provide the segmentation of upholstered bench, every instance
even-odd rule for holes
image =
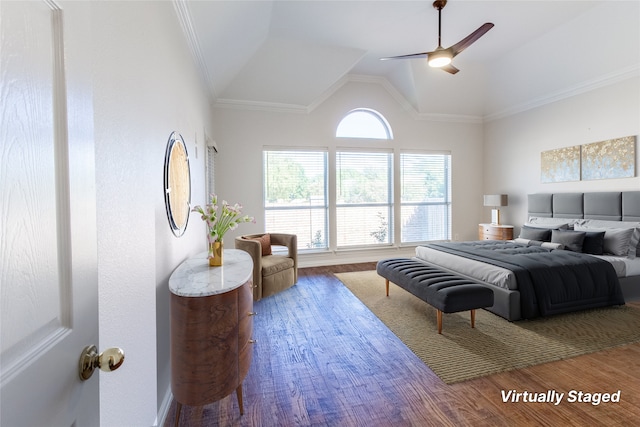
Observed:
[[[392,258],[379,261],[376,269],[378,274],[386,279],[386,295],[389,296],[389,282],[392,282],[431,305],[437,309],[437,321],[438,333],[442,334],[442,313],[450,313],[471,310],[471,328],[475,327],[475,309],[492,306],[494,300],[493,291],[480,283],[428,264],[410,258]]]

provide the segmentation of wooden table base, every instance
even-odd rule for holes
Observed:
[[[240,415],[244,415],[243,400],[242,389],[242,385],[240,385],[236,390],[236,392],[238,403]],[[175,419],[175,427],[178,427],[181,413],[181,410],[183,405],[179,402],[177,402],[176,412]]]

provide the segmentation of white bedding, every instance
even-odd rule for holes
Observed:
[[[416,249],[416,257],[423,260],[433,263],[479,280],[487,282],[503,288],[512,290],[517,289],[516,279],[514,273],[506,269],[474,260],[461,257],[419,245]],[[618,278],[640,275],[640,258],[633,259],[617,256],[600,256],[592,255],[610,262],[614,267]]]
[[[516,279],[514,273],[506,269],[474,260],[465,258],[459,256],[436,250],[423,246],[418,246],[416,249],[416,257],[438,265],[455,271],[467,276],[508,289],[517,289]]]
[[[595,255],[591,255],[610,262],[613,265],[618,277],[620,278],[640,275],[640,258],[631,259],[624,257],[619,256],[601,255],[603,256]]]

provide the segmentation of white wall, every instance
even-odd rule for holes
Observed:
[[[624,74],[637,69],[640,62],[640,1],[601,1],[592,8],[548,32],[523,44],[494,60],[489,64],[485,110],[486,114],[501,114],[507,112],[523,111],[526,107],[551,97],[566,97],[568,91],[601,81],[608,76]],[[546,2],[551,15],[554,3]],[[504,32],[500,37],[509,37]]]
[[[452,154],[453,234],[462,239],[471,239],[477,236],[477,225],[482,213],[482,125],[477,123],[451,123],[419,120],[403,108],[387,90],[384,84],[349,81],[310,113],[284,112],[215,108],[213,114],[214,122],[212,138],[216,140],[219,150],[218,164],[216,172],[216,190],[218,195],[231,203],[240,202],[244,207],[243,213],[256,216],[257,224],[244,224],[225,236],[225,247],[232,247],[235,235],[264,231],[264,215],[262,203],[262,151],[265,146],[316,147],[329,148],[330,155],[338,147],[368,147],[402,149],[449,150]],[[385,116],[393,130],[394,139],[390,141],[337,139],[334,134],[338,123],[347,112],[358,107],[372,108]],[[384,256],[414,253],[411,248],[400,251],[396,248],[391,250],[377,250],[368,252],[315,255],[304,255],[300,257],[301,265],[335,264],[360,261],[377,260]]]
[[[199,84],[191,57],[171,2],[110,2],[92,2],[92,20],[94,56],[93,63],[96,163],[100,329],[100,349],[115,346],[122,347],[126,353],[125,363],[118,371],[101,376],[101,426],[149,426],[157,424],[156,416],[170,388],[169,343],[169,302],[168,277],[176,266],[197,251],[204,234],[204,226],[192,218],[183,237],[175,238],[170,230],[165,213],[163,187],[163,166],[166,144],[171,131],[179,131],[185,140],[191,163],[193,195],[204,194],[204,129],[209,116],[204,99],[205,90]]]
[[[95,126],[100,318],[100,349],[118,345],[126,350],[126,363],[113,374],[101,375],[101,424],[106,427],[120,425],[154,425],[169,390],[169,296],[167,285],[169,275],[180,262],[204,248],[204,225],[194,216],[183,238],[173,237],[166,220],[162,187],[164,150],[170,131],[177,130],[185,137],[192,167],[193,203],[204,203],[204,130],[213,116],[212,136],[220,150],[216,180],[220,197],[245,204],[245,212],[258,217],[258,224],[244,224],[226,238],[231,241],[235,234],[261,231],[264,227],[262,207],[262,150],[265,145],[322,147],[361,146],[450,150],[453,156],[453,234],[464,240],[477,236],[477,223],[488,217],[481,200],[483,192],[508,192],[511,203],[503,212],[505,222],[523,223],[526,193],[537,191],[577,191],[640,188],[640,178],[583,183],[539,184],[539,155],[544,150],[639,133],[638,78],[486,124],[450,123],[414,119],[380,84],[349,82],[310,113],[281,113],[217,108],[210,117],[204,101],[205,90],[200,86],[171,2],[92,2],[92,21],[94,117]],[[392,142],[335,140],[335,127],[345,113],[356,107],[370,107],[384,114],[394,129],[395,138]],[[326,264],[351,261],[332,253],[305,262]],[[354,260],[378,259],[387,254],[376,251]]]
[[[501,210],[502,222],[520,226],[526,221],[527,194],[534,193],[640,190],[640,143],[636,142],[636,176],[632,178],[542,184],[540,178],[540,160],[542,151],[590,143],[620,137],[640,134],[640,78],[634,77],[620,82],[509,117],[485,123],[484,128],[484,145],[483,162],[485,166],[484,190],[488,193],[505,193],[509,195],[509,206]]]

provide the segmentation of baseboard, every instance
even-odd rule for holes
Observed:
[[[157,422],[156,426],[164,426],[168,415],[170,410],[171,404],[173,401],[173,396],[171,391],[171,387],[169,387],[166,392],[163,400],[159,408],[157,416]]]
[[[410,257],[415,256],[415,246],[410,247],[389,247],[361,250],[343,250],[308,253],[298,253],[298,268],[348,264],[352,264],[366,262],[376,262],[382,259],[394,257]]]

